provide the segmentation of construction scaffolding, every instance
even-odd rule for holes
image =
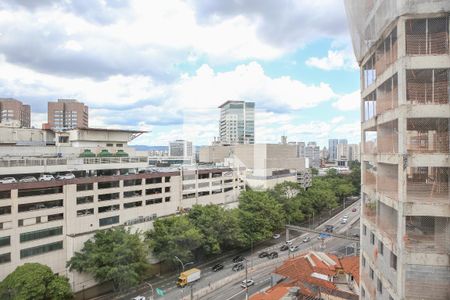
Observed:
[[[410,104],[449,104],[449,69],[419,69],[417,70],[407,70],[406,74],[407,86],[407,102]]]
[[[413,153],[449,153],[450,148],[449,145],[449,119],[439,118],[412,118],[407,120],[407,151]]]
[[[449,172],[450,168],[442,167],[411,167],[407,169],[407,201],[410,202],[423,203],[450,204],[449,181]]]
[[[416,300],[424,300],[447,299],[450,294],[450,267],[429,266],[419,265],[410,265],[405,266],[405,299]]]

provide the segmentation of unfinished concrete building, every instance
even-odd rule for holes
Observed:
[[[361,68],[362,174],[361,261],[361,299],[450,299],[450,215],[449,172],[450,168],[449,141],[450,110],[449,99],[450,58],[449,53],[449,21],[450,1],[446,0],[345,0],[356,57]]]

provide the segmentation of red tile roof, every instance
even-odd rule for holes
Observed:
[[[348,256],[350,257],[345,257],[340,260],[343,270],[345,273],[353,275],[354,279],[358,284],[358,286],[360,281],[359,270],[359,257],[357,256]]]
[[[255,294],[250,297],[250,300],[278,300],[283,298],[289,291],[289,289],[293,286],[291,285],[281,283],[263,292],[259,292]]]

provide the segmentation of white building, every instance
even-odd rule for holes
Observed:
[[[308,142],[307,146],[305,148],[305,157],[309,159],[309,163],[310,167],[315,168],[319,168],[320,166],[320,148],[321,147],[317,146],[316,142]]]
[[[219,127],[220,137],[220,142],[225,145],[238,144],[254,144],[255,140],[255,130],[254,126],[255,116],[255,102],[235,101],[230,101],[225,102],[219,107],[221,110]]]
[[[450,0],[425,1],[421,0],[379,0],[375,1],[345,0],[356,57],[361,68],[362,213],[361,222],[361,299],[428,299],[439,300],[450,299],[450,192],[449,128],[450,120],[449,89],[450,60],[449,41],[449,24]]]
[[[169,142],[169,156],[174,157],[191,157],[194,155],[192,142],[184,140],[177,140]]]

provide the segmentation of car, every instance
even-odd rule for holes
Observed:
[[[260,253],[259,253],[258,257],[261,258],[267,257],[269,254],[268,252],[264,251]]]
[[[24,177],[19,180],[19,182],[25,183],[36,182],[37,182],[37,179],[35,177],[31,176],[26,176],[28,177]]]
[[[303,239],[303,243],[306,243],[310,241],[312,239],[309,237],[310,236],[306,237]]]
[[[282,236],[279,234],[274,234],[273,237],[273,239],[278,239]]]
[[[146,300],[146,297],[142,296],[137,296],[133,298],[131,299],[133,300]]]
[[[286,243],[288,246],[291,246],[293,242],[293,240],[287,240]]]
[[[232,261],[234,263],[239,263],[245,260],[245,258],[241,256],[237,256],[233,258]]]
[[[41,175],[38,179],[38,181],[51,181],[55,179],[53,176],[53,175],[48,174],[45,174]]]
[[[333,232],[334,228],[334,226],[332,225],[325,225],[325,231],[328,232]]]
[[[5,177],[1,179],[0,178],[0,183],[5,184],[11,183],[15,183],[18,181],[13,177]]]
[[[212,267],[212,271],[216,272],[222,270],[224,267],[224,265],[220,264],[216,264],[216,265]]]
[[[285,251],[289,249],[289,246],[287,245],[283,245],[280,247],[280,251]]]
[[[250,286],[254,285],[254,280],[248,279],[247,280],[243,280],[240,286],[244,288],[246,288]]]
[[[353,208],[352,211],[352,212],[356,212],[357,210],[357,208]]]
[[[278,257],[278,252],[274,251],[272,252],[267,256],[269,259],[273,259]]]
[[[243,263],[238,263],[234,265],[233,264],[232,270],[237,272],[238,271],[243,270],[245,268]]]
[[[289,250],[290,252],[294,252],[299,250],[299,246],[297,245],[293,246],[295,245],[291,246],[290,245]]]
[[[72,173],[67,173],[63,175],[61,174],[62,175],[57,175],[56,179],[61,180],[68,180],[76,178],[74,177],[76,176]]]
[[[341,218],[346,219],[350,218],[349,217],[348,215],[345,215]]]
[[[341,219],[341,224],[346,224],[348,221],[348,219],[344,218]]]

